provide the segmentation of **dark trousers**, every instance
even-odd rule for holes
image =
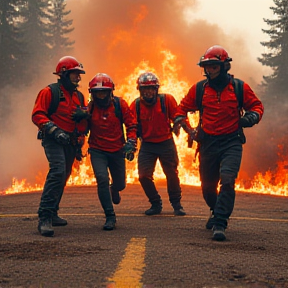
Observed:
[[[109,187],[110,184],[109,171],[112,179],[111,184],[111,189],[118,191],[122,191],[126,186],[126,169],[125,160],[123,156],[122,150],[112,153],[90,148],[89,151],[90,154],[92,167],[96,178],[98,195],[101,204],[103,209],[106,216],[114,215],[114,210],[113,206]]]
[[[76,148],[73,144],[66,145],[62,145],[58,144],[55,140],[48,137],[42,140],[42,145],[44,149],[46,157],[49,163],[49,171],[47,175],[38,211],[39,219],[45,219],[50,218],[54,215],[56,215],[59,208],[59,204],[61,200],[66,183],[71,174],[72,168],[76,153]]]
[[[167,188],[170,202],[175,209],[179,208],[180,204],[181,196],[181,191],[177,168],[179,162],[176,147],[173,138],[164,141],[159,143],[143,142],[141,144],[138,157],[138,166],[139,180],[144,191],[149,200],[150,203],[160,201],[161,198],[155,186],[153,176],[157,160],[159,159],[160,164],[166,177],[167,183]]]
[[[205,138],[201,144],[200,149],[200,176],[203,196],[207,204],[214,212],[215,224],[227,228],[227,221],[232,213],[234,207],[235,197],[235,183],[240,167],[242,156],[242,145],[241,140],[236,133],[225,136],[205,136]],[[220,184],[219,195],[217,189],[220,182]]]

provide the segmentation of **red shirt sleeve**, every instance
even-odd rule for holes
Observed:
[[[48,116],[48,111],[51,101],[52,95],[50,87],[46,87],[40,91],[36,99],[32,112],[32,121],[40,130],[42,126],[42,125],[50,121],[51,121]]]
[[[196,104],[196,85],[193,85],[189,90],[185,97],[180,101],[180,103],[177,108],[176,111],[174,118],[181,116],[187,117],[187,113],[190,112],[194,112],[199,109],[198,108]]]
[[[262,117],[264,112],[264,107],[262,103],[258,98],[250,87],[247,83],[244,83],[243,90],[244,95],[243,96],[243,109],[246,111],[251,111],[255,112],[259,114],[259,119],[260,121]]]

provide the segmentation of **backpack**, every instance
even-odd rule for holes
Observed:
[[[49,118],[53,113],[55,113],[61,101],[65,101],[65,96],[64,98],[63,92],[60,88],[60,83],[53,83],[48,85],[51,91],[51,100],[50,105],[48,109],[48,114]],[[84,97],[82,93],[80,91],[76,90],[81,106],[84,106]],[[42,130],[38,130],[37,137],[38,140],[40,140],[44,139],[43,131]]]
[[[136,110],[137,118],[137,137],[141,137],[142,135],[142,130],[140,118],[140,98],[137,98],[135,101]],[[158,94],[158,96],[160,99],[161,109],[162,113],[166,114],[167,111],[165,103],[165,94]]]
[[[234,88],[235,93],[238,101],[238,107],[239,111],[242,109],[243,105],[243,93],[244,95],[243,88],[244,82],[241,80],[236,78],[232,78],[232,84]],[[196,84],[196,103],[200,113],[201,116],[203,112],[203,110],[202,102],[204,91],[204,89],[207,83],[207,81],[206,79],[201,81]]]
[[[60,84],[58,83],[54,83],[47,86],[51,89],[51,92],[52,96],[50,105],[48,109],[48,116],[50,116],[54,113],[55,113],[58,107],[60,102],[64,100],[65,102],[64,94],[63,96],[63,92],[60,88]],[[78,97],[80,101],[81,106],[84,106],[84,97],[82,93],[80,91],[76,90]]]
[[[124,124],[123,118],[122,111],[120,103],[120,97],[116,96],[113,96],[113,104],[115,109],[115,113],[116,117],[120,120],[122,126],[123,122]],[[94,107],[92,106],[90,110],[90,114],[92,114],[93,110]]]

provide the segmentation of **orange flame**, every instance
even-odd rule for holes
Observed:
[[[288,177],[286,171],[288,167],[287,162],[283,160],[278,162],[278,167],[276,172],[268,171],[265,174],[257,173],[252,181],[245,182],[241,179],[237,180],[236,189],[248,192],[252,192],[277,195],[282,196],[288,196],[288,188],[287,190]],[[181,184],[197,186],[200,186],[199,174],[198,169],[199,164],[198,159],[194,158],[196,147],[196,142],[191,149],[187,147],[187,135],[182,130],[178,138],[175,137],[175,141],[178,148],[179,164],[179,176]],[[188,90],[190,86],[184,81],[178,79],[176,60],[176,56],[169,51],[162,51],[163,58],[161,75],[159,75],[161,93],[168,93],[173,95],[176,99],[178,103]],[[154,68],[149,66],[149,62],[142,61],[131,74],[126,77],[125,83],[118,88],[117,94],[122,96],[129,104],[138,96],[138,92],[135,87],[137,78],[142,72],[149,71],[157,74]],[[80,162],[75,161],[72,173],[67,183],[68,186],[74,185],[96,185],[94,174],[90,162],[89,157],[86,157]],[[2,194],[8,194],[41,190],[44,182],[43,177],[37,177],[42,179],[41,183],[33,186],[26,183],[25,179],[19,181],[13,177],[11,187],[2,192]],[[127,174],[127,183],[135,183],[138,181],[137,162],[137,153],[133,162],[126,162]],[[156,181],[165,179],[165,176],[158,162],[157,163],[154,176]],[[188,114],[191,126],[196,126],[198,121],[198,114]],[[88,148],[87,146],[84,146],[84,150]]]

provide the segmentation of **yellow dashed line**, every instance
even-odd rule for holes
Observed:
[[[121,262],[119,263],[117,268],[112,277],[108,278],[109,283],[107,287],[112,288],[112,287],[123,288],[138,288],[144,286],[141,282],[142,276],[145,266],[145,250],[146,238],[131,238],[125,250],[125,253]]]

